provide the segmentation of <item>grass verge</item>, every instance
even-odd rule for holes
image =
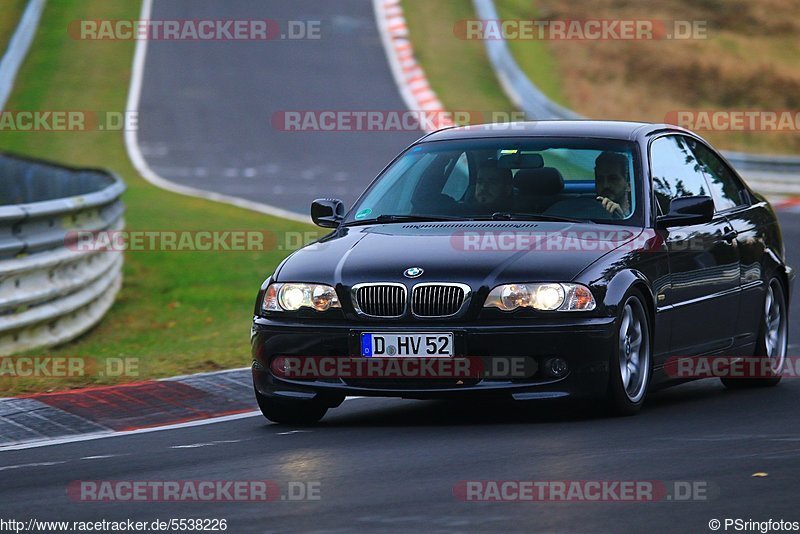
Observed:
[[[0,0],[0,28],[0,58],[5,53],[6,49],[27,4],[27,0]]]
[[[430,1],[426,0],[403,0],[402,5],[409,29],[411,42],[417,59],[423,68],[431,86],[447,109],[453,111],[506,112],[513,111],[514,107],[500,87],[492,70],[482,42],[462,40],[454,36],[454,23],[459,20],[475,18],[471,0]]]
[[[708,32],[693,39],[628,41],[618,40],[509,40],[510,50],[523,70],[549,98],[590,118],[662,122],[674,111],[685,110],[701,112],[728,111],[777,111],[786,117],[800,109],[800,46],[796,36],[800,29],[795,3],[789,0],[769,0],[761,4],[743,0],[696,2],[692,0],[668,0],[662,3],[640,4],[610,0],[563,2],[556,0],[495,0],[499,16],[504,19],[577,21],[584,20],[648,20],[671,21],[692,21],[705,24]],[[434,2],[403,0],[403,5],[416,55],[424,67],[431,84],[448,109],[492,109],[505,99],[479,41],[463,41],[454,36],[452,28],[457,21],[476,17],[470,1]],[[773,131],[722,130],[697,130],[718,148],[767,153],[800,153],[800,139],[795,128]]]
[[[760,3],[741,0],[698,2],[691,0],[667,0],[663,2],[642,4],[605,0],[562,2],[555,0],[536,0],[518,12],[521,18],[539,17],[548,20],[662,20],[668,33],[674,32],[670,21],[690,22],[704,29],[690,38],[657,40],[551,40],[546,43],[551,57],[556,58],[565,98],[570,107],[588,117],[663,122],[671,112],[682,110],[705,112],[758,111],[787,111],[793,114],[800,108],[800,45],[796,37],[800,26],[796,15],[797,3],[789,0],[770,0]],[[750,131],[739,129],[707,129],[700,123],[686,123],[720,148],[743,151],[800,153],[800,139],[795,128],[771,132],[768,127]],[[514,57],[525,63],[524,52],[516,48]]]
[[[277,249],[260,252],[126,252],[124,272],[125,282],[115,305],[99,326],[72,343],[52,350],[34,352],[38,355],[108,358],[134,358],[138,363],[139,375],[123,377],[93,376],[22,378],[0,377],[0,396],[37,391],[46,391],[245,366],[249,364],[249,326],[255,294],[260,283],[287,253]],[[25,110],[69,110],[122,111],[125,107],[135,42],[122,41],[76,41],[67,36],[67,23],[79,19],[137,19],[140,3],[127,0],[61,0],[47,3],[38,35],[17,80],[8,109]],[[0,149],[76,165],[107,167],[121,175],[129,187],[124,197],[127,208],[126,225],[129,230],[254,230],[274,232],[279,242],[290,232],[310,232],[314,227],[211,202],[180,196],[156,188],[140,178],[128,160],[121,132],[90,131],[82,132],[3,132],[0,138]]]
[[[546,41],[532,40],[508,40],[508,45],[510,50],[520,67],[546,96],[560,105],[568,106],[568,102],[562,90],[561,74],[557,63]],[[517,20],[536,19],[541,18],[532,0],[504,0],[496,2],[496,8],[501,19]]]

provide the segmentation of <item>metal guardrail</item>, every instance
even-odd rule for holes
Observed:
[[[516,107],[525,113],[527,118],[534,120],[572,119],[584,118],[573,111],[563,107],[549,99],[528,77],[518,64],[511,53],[505,39],[484,39],[486,51],[493,69],[504,91]],[[493,0],[474,0],[474,6],[477,17],[482,20],[498,20],[499,17]]]
[[[504,39],[485,39],[484,43],[492,67],[505,92],[516,106],[525,113],[528,118],[533,120],[580,119],[584,117],[553,102],[529,79],[513,57]],[[779,179],[772,182],[764,173],[780,175],[800,174],[800,156],[765,155],[726,151],[721,152],[738,171],[759,171],[759,182],[769,182],[779,188],[784,181]],[[500,20],[493,0],[472,0],[478,18],[484,20]],[[796,177],[792,183],[797,184]]]
[[[781,173],[788,173],[793,174],[800,173],[800,157],[794,156],[770,155],[754,154],[729,151],[723,151],[722,153],[730,163],[740,170],[748,170]]]
[[[91,231],[123,229],[124,207],[119,197],[126,187],[120,178],[106,171],[90,169],[76,169],[0,153],[0,356],[34,348],[60,344],[75,338],[96,324],[110,307],[121,286],[123,257],[120,251],[83,251],[67,246],[69,232],[85,230]]]

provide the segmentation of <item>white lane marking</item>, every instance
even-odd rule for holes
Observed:
[[[171,446],[170,449],[179,449],[198,448],[202,447],[215,446],[221,444],[232,443],[236,443],[242,440],[224,440],[222,441],[216,441],[204,443],[196,443],[192,444]]]
[[[159,381],[176,381],[183,380],[189,378],[207,377],[212,376],[230,373],[231,374],[243,371],[251,371],[251,366],[245,367],[215,371],[199,373],[179,375],[175,376],[157,379]]]
[[[30,467],[50,466],[67,463],[66,461],[56,461],[54,462],[42,462],[23,464],[7,466],[0,467],[0,471],[15,469]]]
[[[288,435],[298,433],[306,433],[313,432],[310,430],[293,430],[291,431],[290,431],[278,433],[275,435]]]
[[[103,459],[123,456],[125,455],[115,454],[110,454],[108,455],[98,455],[81,457],[80,460],[88,460]]]
[[[187,428],[225,422],[262,415],[260,411],[253,411],[243,413],[168,425],[159,427],[155,427],[126,431],[115,431],[101,432],[77,436],[70,436],[47,441],[38,441],[0,447],[0,451],[15,450],[21,450],[78,442],[95,440],[114,437],[134,435],[167,430]]]
[[[155,427],[126,431],[115,431],[101,432],[77,436],[70,436],[44,441],[38,441],[12,445],[0,446],[0,451],[21,450],[86,441],[108,438],[149,433],[165,430],[181,429],[218,423],[222,423],[257,416],[263,416],[259,409],[251,412],[241,413],[200,420],[167,425],[159,427]],[[354,396],[352,397],[346,397],[345,401],[367,398],[368,397]]]
[[[312,223],[309,215],[303,215],[263,203],[205,190],[172,182],[162,177],[152,170],[144,157],[138,142],[138,128],[130,128],[125,131],[125,142],[129,158],[140,175],[154,186],[179,194],[218,202],[269,215],[306,223]],[[138,113],[141,94],[148,39],[139,39],[136,44],[126,110],[134,113]],[[140,17],[141,20],[149,20],[151,15],[153,0],[143,0]]]

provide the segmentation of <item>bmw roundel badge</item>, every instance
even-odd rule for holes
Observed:
[[[424,271],[422,268],[418,267],[411,267],[407,269],[403,273],[405,277],[411,278],[416,278],[422,275]]]

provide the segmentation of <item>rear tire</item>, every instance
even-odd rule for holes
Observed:
[[[260,409],[265,418],[275,423],[291,425],[312,425],[322,419],[328,410],[328,406],[321,403],[317,400],[307,400],[299,401],[280,399],[265,396],[255,391],[256,398]]]
[[[764,306],[764,314],[761,320],[761,325],[754,355],[755,358],[766,358],[772,361],[763,367],[767,376],[758,378],[743,377],[739,378],[722,377],[721,381],[727,388],[736,389],[762,387],[769,387],[777,385],[781,381],[788,345],[788,310],[785,293],[783,286],[778,278],[772,278],[767,287]]]
[[[608,395],[606,401],[610,414],[627,416],[636,414],[643,405],[652,374],[651,354],[652,348],[652,340],[649,318],[640,293],[635,290],[629,294],[620,307],[619,325],[614,352],[610,358]]]

